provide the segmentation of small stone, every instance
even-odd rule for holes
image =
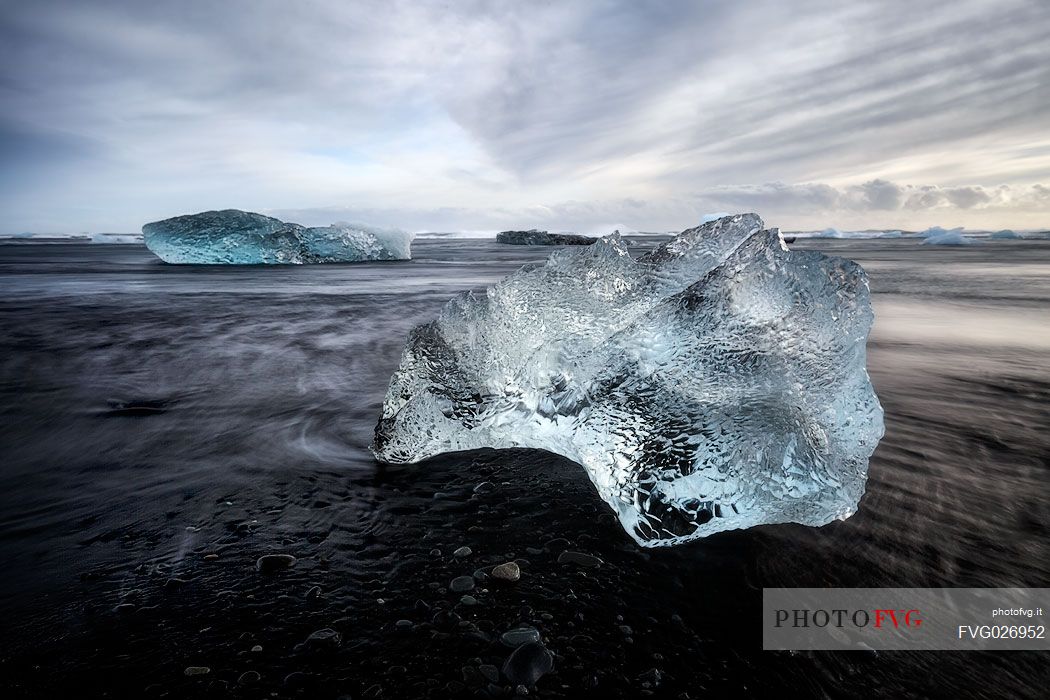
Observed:
[[[341,634],[330,628],[323,628],[314,632],[309,635],[305,642],[306,646],[319,649],[329,649],[338,647],[341,643]]]
[[[188,676],[192,676],[205,675],[211,673],[211,668],[204,666],[189,666],[184,669],[184,675]]]
[[[430,551],[430,555],[436,557],[437,557],[441,556],[441,552],[440,549],[435,548],[431,550]]]
[[[497,683],[499,679],[499,670],[496,666],[488,664],[483,664],[478,666],[478,670],[483,677],[491,683]]]
[[[206,561],[214,561],[219,559],[219,555],[214,553],[211,553],[204,555],[203,559]]]
[[[584,567],[597,567],[604,563],[601,559],[595,556],[575,551],[566,550],[561,553],[556,561],[560,564],[574,564]]]
[[[521,575],[520,568],[517,563],[511,561],[496,566],[492,569],[491,576],[496,579],[509,582],[515,582],[519,580]]]
[[[501,635],[501,642],[508,647],[514,648],[526,644],[540,641],[540,634],[538,630],[528,627],[508,631]]]
[[[491,482],[486,481],[480,483],[474,487],[473,492],[476,494],[485,494],[490,493],[496,490],[496,486]]]
[[[442,610],[438,610],[431,619],[431,622],[438,627],[451,627],[456,625],[461,621],[461,617],[453,611]]]
[[[519,684],[515,689],[516,695],[521,696],[528,696],[529,692],[527,687]]]
[[[463,558],[471,556],[473,552],[471,548],[467,546],[461,546],[453,552],[453,556],[457,558]]]
[[[395,626],[398,629],[403,631],[408,630],[412,628],[414,623],[410,620],[406,619],[400,619],[396,621]]]
[[[477,599],[473,596],[469,595],[465,595],[461,597],[460,602],[462,605],[470,607],[477,606],[479,603]]]
[[[259,558],[256,563],[256,568],[260,573],[269,574],[284,570],[294,566],[297,560],[294,556],[287,554],[269,554]]]
[[[532,642],[523,645],[514,650],[505,662],[502,669],[504,676],[514,685],[534,686],[537,681],[553,669],[554,661],[553,655],[539,642]]]
[[[260,674],[256,671],[250,670],[241,674],[238,679],[238,683],[242,685],[251,685],[259,682],[261,678]]]
[[[250,651],[254,653],[258,653],[263,651],[263,647],[262,646],[257,644],[252,647],[251,647]]]
[[[285,676],[282,682],[285,687],[293,690],[305,688],[308,682],[309,678],[305,673],[298,671],[294,671]]]
[[[651,668],[638,676],[639,681],[643,684],[649,684],[650,687],[655,687],[659,685],[662,679],[662,673],[656,668]]]
[[[460,576],[453,579],[450,584],[450,590],[455,593],[464,593],[473,590],[475,586],[474,579],[470,576]]]
[[[558,538],[554,538],[546,542],[544,546],[548,550],[564,550],[569,544],[569,540],[559,537]]]

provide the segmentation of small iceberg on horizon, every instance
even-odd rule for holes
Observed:
[[[166,263],[224,265],[336,263],[411,259],[411,245],[413,234],[395,229],[381,229],[359,224],[338,223],[325,227],[307,227],[252,212],[230,209],[179,216],[146,224],[142,227],[143,239],[148,249]]]
[[[127,234],[123,233],[89,233],[90,242],[96,244],[143,244],[143,235],[134,233]]]
[[[964,236],[962,227],[947,229],[938,226],[934,226],[920,233],[919,237],[923,238],[922,245],[963,246],[968,246],[977,245],[979,242],[974,239]]]
[[[497,234],[496,241],[501,244],[522,245],[591,245],[597,242],[597,238],[570,233],[552,233],[535,229],[521,230],[503,231]]]
[[[810,237],[815,238],[832,238],[836,239],[847,238],[848,236],[841,231],[833,227],[829,227],[815,233]]]
[[[1023,240],[1024,236],[1020,235],[1015,231],[1008,229],[1004,229],[995,232],[990,235],[989,238],[995,240]]]

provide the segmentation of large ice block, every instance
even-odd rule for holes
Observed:
[[[615,234],[589,247],[556,251],[543,266],[519,270],[481,294],[466,293],[449,302],[436,320],[413,330],[387,392],[372,452],[387,462],[415,462],[440,453],[481,448],[531,447],[558,453],[580,463],[630,535],[644,546],[672,545],[726,530],[787,521],[818,526],[853,514],[864,491],[868,460],[883,433],[882,411],[865,370],[865,345],[872,318],[866,275],[857,263],[816,253],[787,250],[777,229],[767,230],[757,214],[726,217],[686,231],[636,261]]]

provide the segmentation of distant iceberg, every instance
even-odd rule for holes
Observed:
[[[1013,230],[1005,229],[993,233],[988,237],[991,239],[1000,240],[1021,239],[1025,238]]]
[[[924,239],[921,245],[961,246],[970,246],[978,244],[977,240],[964,236],[961,232],[961,228],[952,230],[929,234],[925,232],[923,233]]]
[[[799,237],[815,239],[841,239],[860,240],[882,238],[901,238],[902,234],[899,230],[889,231],[869,230],[845,231],[830,227],[819,231],[795,233]]]
[[[516,245],[592,245],[599,239],[581,235],[568,233],[551,233],[535,229],[527,230],[505,231],[498,233],[496,239],[497,243]]]
[[[848,237],[843,232],[835,228],[831,228],[829,227],[812,235],[813,238],[832,238],[839,239]]]
[[[963,230],[963,227],[959,227],[948,229],[938,226],[933,226],[919,233],[918,236],[926,238],[941,236],[947,234],[962,234]]]
[[[380,229],[358,224],[336,224],[326,227],[305,227],[256,213],[230,209],[180,216],[144,225],[142,229],[145,245],[164,262],[176,264],[298,264],[351,262],[410,259],[413,234],[404,231]]]
[[[91,243],[100,244],[139,244],[143,243],[144,238],[142,234],[132,233],[125,234],[117,233],[89,233]]]

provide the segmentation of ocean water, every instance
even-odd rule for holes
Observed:
[[[797,691],[809,696],[1040,697],[1050,681],[1046,657],[1035,653],[763,653],[758,609],[763,586],[1050,586],[1050,241],[1000,241],[963,249],[929,247],[907,240],[800,240],[792,246],[854,258],[870,273],[876,319],[869,347],[869,372],[886,412],[886,436],[872,459],[867,494],[852,519],[817,529],[783,525],[723,534],[670,550],[641,550],[622,532],[577,465],[546,453],[520,450],[453,455],[402,467],[379,466],[367,451],[387,384],[409,329],[432,318],[451,295],[491,284],[523,264],[542,261],[551,249],[498,245],[489,239],[417,239],[409,262],[291,267],[178,267],[161,264],[142,245],[0,245],[0,417],[4,433],[0,469],[0,599],[8,629],[0,641],[0,672],[14,697],[52,697],[71,690],[90,697],[407,697],[498,696],[507,690],[477,671],[508,657],[498,635],[521,624],[537,627],[557,662],[535,691],[542,697],[637,697]],[[450,579],[511,558],[522,564],[522,580],[508,588],[480,581],[472,607],[447,590]],[[260,575],[254,562],[267,553],[293,553],[297,565],[277,576]],[[565,548],[599,555],[603,566],[583,571],[556,562]],[[304,644],[311,632],[327,627],[340,633],[339,645]],[[663,238],[635,238],[639,253]],[[208,674],[186,676],[188,666],[207,666]],[[451,556],[463,544],[474,550],[466,559]]]

